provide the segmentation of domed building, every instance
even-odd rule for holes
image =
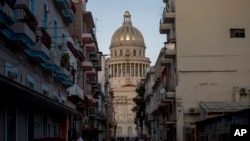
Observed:
[[[114,93],[114,97],[113,102],[115,110],[115,119],[117,123],[116,137],[136,137],[136,127],[134,121],[135,113],[132,112],[132,108],[136,105],[134,104],[133,99],[137,94],[135,90],[138,83],[141,79],[144,79],[147,70],[150,66],[150,62],[149,58],[145,57],[146,46],[145,45],[143,36],[137,28],[132,25],[131,18],[129,11],[125,11],[123,25],[115,31],[112,37],[110,47],[110,51],[111,55],[109,59],[110,83]]]

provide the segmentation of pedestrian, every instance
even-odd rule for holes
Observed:
[[[84,141],[81,136],[80,132],[77,132],[76,139],[76,141]]]

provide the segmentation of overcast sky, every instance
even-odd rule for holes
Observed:
[[[161,48],[163,47],[166,40],[166,34],[159,34],[159,27],[160,19],[162,15],[164,6],[163,0],[88,0],[86,10],[91,11],[96,25],[96,34],[99,47],[99,50],[106,54],[110,54],[109,45],[110,47],[111,39],[113,34],[118,28],[122,26],[123,20],[123,16],[124,12],[128,10],[131,15],[131,19],[133,26],[140,30],[143,36],[146,47],[146,56],[150,58],[151,62],[151,66],[154,65],[157,58],[159,54]]]

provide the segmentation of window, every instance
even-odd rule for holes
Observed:
[[[123,56],[123,52],[124,51],[120,50],[120,56]]]
[[[32,77],[28,75],[27,74],[26,80],[26,84],[29,88],[34,89],[35,89],[35,79]]]
[[[19,71],[18,68],[11,64],[7,62],[5,62],[5,75],[12,79],[13,80],[17,80],[18,79],[18,75]]]
[[[133,50],[133,56],[136,56],[136,50]]]
[[[233,38],[245,38],[245,29],[230,29],[230,37]]]
[[[47,96],[49,95],[49,93],[48,86],[44,84],[42,84],[42,93]]]
[[[125,55],[126,56],[130,56],[130,52],[129,49],[127,49]]]

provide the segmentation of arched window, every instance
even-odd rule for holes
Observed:
[[[117,55],[117,53],[115,49],[115,58]]]
[[[141,50],[139,50],[139,56],[141,56]]]

